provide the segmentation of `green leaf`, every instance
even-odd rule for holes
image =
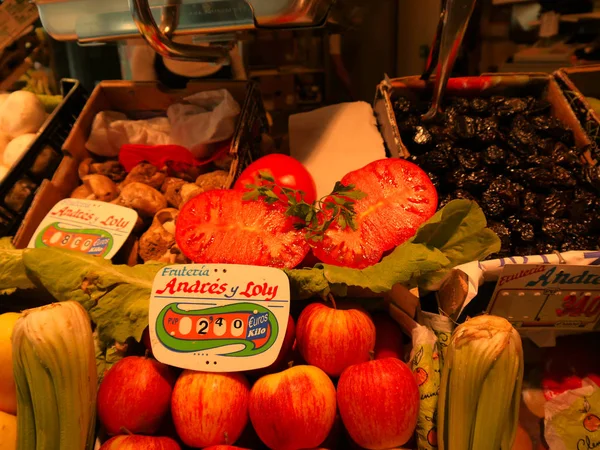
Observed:
[[[343,231],[346,228],[347,224],[346,220],[344,216],[345,215],[339,215],[337,219],[338,224]]]
[[[242,198],[245,201],[250,201],[257,200],[260,196],[260,192],[259,194],[258,190],[254,190],[245,193]]]
[[[140,341],[143,330],[148,324],[148,306],[153,280],[159,269],[166,266],[165,264],[146,264],[133,267],[114,265],[108,260],[62,249],[45,248],[41,249],[31,249],[24,254],[23,261],[29,273],[33,276],[59,301],[74,300],[79,302],[89,313],[92,320],[96,323],[100,340],[109,346],[113,341],[124,342],[130,337]]]
[[[23,262],[23,254],[28,250],[17,250],[12,244],[12,238],[8,237],[0,238],[0,294],[12,293],[16,289],[32,289],[36,287],[26,272],[26,268]]]

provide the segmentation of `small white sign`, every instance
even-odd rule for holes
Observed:
[[[539,329],[545,327],[559,328],[565,330],[592,330],[600,318],[600,266],[528,264],[512,264],[506,266],[501,273],[489,306],[488,313],[506,318],[517,328],[534,328]]]
[[[134,227],[138,218],[136,210],[99,201],[76,199],[64,199],[56,204],[41,222],[29,243],[28,248],[41,248],[48,247],[63,248],[109,259],[113,257],[126,241]]]
[[[285,336],[290,308],[290,290],[288,277],[282,270],[266,267],[220,264],[171,265],[159,271],[154,280],[149,313],[149,329],[153,355],[160,362],[180,368],[209,372],[234,372],[258,369],[271,365],[277,358]]]

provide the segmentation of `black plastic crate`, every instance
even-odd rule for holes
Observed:
[[[61,89],[63,100],[50,115],[40,130],[35,140],[17,163],[10,170],[0,185],[0,237],[13,235],[16,231],[28,210],[42,182],[52,177],[63,157],[62,147],[86,102],[88,95],[77,80],[63,79],[61,83]]]

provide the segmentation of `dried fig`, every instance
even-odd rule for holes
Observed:
[[[165,179],[165,180],[161,188],[161,191],[164,195],[169,205],[176,208],[180,207],[182,201],[181,194],[181,187],[187,183],[183,180],[178,178],[169,177]]]
[[[111,160],[103,162],[94,162],[93,158],[88,158],[80,163],[78,170],[79,177],[82,179],[86,176],[92,174],[98,174],[106,176],[116,183],[123,181],[126,175],[125,170],[117,160]]]
[[[98,174],[92,174],[84,177],[83,180],[84,185],[91,191],[93,195],[92,199],[93,199],[105,202],[110,202],[118,197],[118,190],[116,184],[106,176]]]
[[[151,164],[142,162],[134,167],[129,173],[120,185],[121,189],[130,184],[136,182],[145,184],[156,189],[160,189],[165,180],[166,176],[165,172],[161,171],[155,166]]]
[[[212,172],[201,175],[196,179],[196,184],[201,187],[203,192],[213,190],[220,189],[224,189],[226,186],[229,173],[225,171],[221,170],[216,171]]]
[[[167,207],[167,202],[165,198],[160,192],[148,185],[138,182],[133,182],[123,187],[120,194],[115,203],[119,205],[131,208],[137,211],[140,216],[145,217],[153,217],[158,211]]]
[[[205,191],[200,187],[193,183],[186,183],[180,188],[181,201],[180,205],[187,203],[191,199],[203,193]]]
[[[175,224],[179,211],[173,208],[168,208],[157,212],[148,231],[141,236],[139,244],[139,254],[144,262],[150,261],[167,262],[167,263],[186,262],[186,259],[178,248],[175,239]]]
[[[91,190],[84,183],[73,190],[71,194],[70,198],[79,199],[88,199],[93,198],[93,194]]]

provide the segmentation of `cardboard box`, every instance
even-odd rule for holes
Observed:
[[[209,81],[191,82],[184,90],[168,90],[153,82],[103,81],[94,90],[76,122],[63,147],[64,157],[51,180],[46,180],[41,186],[14,240],[14,245],[18,248],[26,248],[37,227],[53,206],[59,201],[70,196],[71,192],[81,184],[78,174],[78,168],[81,161],[91,156],[85,146],[95,115],[101,111],[110,110],[120,111],[133,118],[164,115],[169,106],[180,101],[185,97],[198,92],[226,88],[240,105],[242,109],[232,141],[229,153],[233,159],[227,185],[231,187],[239,175],[250,163],[262,155],[261,143],[263,133],[267,132],[268,126],[260,94],[255,83],[239,81]],[[120,252],[119,259],[132,264],[137,263],[137,252],[134,242],[130,242]]]
[[[456,96],[471,97],[489,97],[493,95],[501,95],[524,96],[531,95],[550,101],[552,108],[552,115],[557,118],[574,132],[576,144],[579,149],[590,145],[591,141],[583,129],[555,80],[550,75],[533,73],[505,74],[484,74],[480,77],[470,77],[450,79],[446,93],[446,97]],[[391,156],[409,157],[409,151],[402,141],[393,110],[393,100],[400,95],[409,98],[416,98],[428,92],[432,92],[433,84],[423,81],[417,76],[395,79],[386,79],[378,86],[374,105],[374,109],[380,125],[382,134],[388,150]],[[591,164],[591,155],[587,152],[586,157]]]

